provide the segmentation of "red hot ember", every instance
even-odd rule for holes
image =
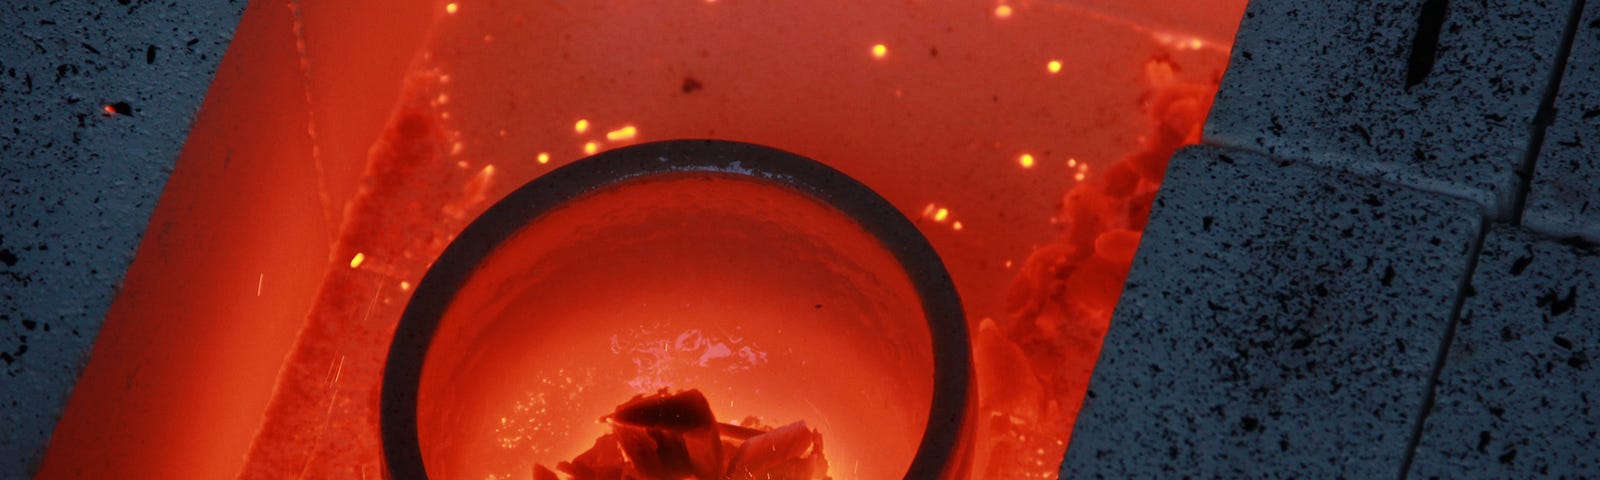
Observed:
[[[686,478],[739,480],[746,479],[799,480],[826,479],[828,464],[822,452],[822,439],[818,432],[799,421],[774,429],[761,426],[757,419],[749,416],[738,424],[717,422],[705,397],[696,389],[672,394],[664,390],[652,396],[637,396],[602,419],[612,426],[612,432],[597,439],[593,447],[567,462],[560,462],[555,468],[572,480],[669,480]],[[535,465],[535,480],[560,480],[562,476],[542,465]]]

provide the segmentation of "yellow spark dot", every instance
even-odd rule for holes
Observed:
[[[872,54],[875,58],[882,59],[886,57],[888,53],[888,49],[886,45],[882,44],[877,44],[872,47]]]
[[[550,160],[550,155],[546,152],[540,152],[537,156],[537,161],[541,164],[547,164]]]
[[[998,18],[1007,18],[1011,16],[1013,12],[1013,8],[1008,5],[1000,5],[994,8],[994,15]]]
[[[407,281],[403,281],[399,283],[399,288],[403,291],[407,291],[411,288],[411,284]]]
[[[589,142],[584,145],[583,149],[586,154],[595,154],[598,150],[598,144],[595,142]]]
[[[619,129],[613,130],[606,134],[606,139],[613,141],[629,140],[635,137],[637,133],[637,128],[631,125],[629,125]]]
[[[579,133],[583,133],[587,131],[589,127],[589,121],[586,119],[580,119],[574,124],[574,128],[575,132]]]
[[[357,268],[363,263],[365,258],[363,253],[356,253],[352,258],[349,263],[351,268]]]
[[[934,220],[937,222],[942,222],[947,219],[949,214],[948,209],[944,208],[939,208],[934,215]]]
[[[1188,46],[1192,49],[1197,50],[1201,49],[1204,45],[1203,41],[1199,39],[1191,39]]]
[[[1050,60],[1047,65],[1047,70],[1053,74],[1058,73],[1062,70],[1063,66],[1062,62],[1058,60]]]
[[[1079,181],[1079,182],[1083,181],[1086,177],[1086,175],[1082,173],[1077,173],[1079,174],[1075,174],[1074,179],[1075,181]]]
[[[1074,158],[1069,158],[1067,163],[1069,167],[1075,167],[1078,165],[1078,161]]]
[[[1019,158],[1019,164],[1024,168],[1033,168],[1035,161],[1034,157],[1030,154],[1022,154]]]
[[[953,230],[959,231],[963,229],[963,224],[959,221],[955,221],[952,226]]]
[[[437,105],[441,105],[448,104],[449,100],[448,94],[442,93],[436,97],[435,102]]]
[[[447,4],[445,8],[447,13],[452,14],[456,14],[459,8],[457,4],[452,2]]]

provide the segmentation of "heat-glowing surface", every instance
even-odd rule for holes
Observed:
[[[42,477],[224,478],[239,470],[251,442],[257,449],[246,472],[358,479],[378,466],[372,403],[385,336],[434,253],[485,204],[528,180],[590,152],[665,138],[714,137],[769,145],[821,160],[868,184],[914,219],[948,263],[977,335],[986,317],[998,335],[975,345],[1005,359],[1036,345],[1030,363],[1060,368],[1062,384],[1085,381],[1099,336],[1056,305],[1088,305],[1099,313],[1115,303],[1116,265],[1143,219],[1135,213],[1106,241],[1106,255],[1089,255],[1100,234],[1055,235],[1101,213],[1147,202],[1148,184],[1126,197],[1102,194],[1159,175],[1159,152],[1115,169],[1128,152],[1158,152],[1138,138],[1150,131],[1147,60],[1170,57],[1177,83],[1210,81],[1221,67],[1244,1],[1131,3],[1109,0],[1038,2],[506,2],[493,0],[301,2],[254,1],[251,5],[105,328],[50,449]],[[1055,474],[1051,453],[978,446],[1042,477]],[[979,381],[1011,380],[1014,370],[979,359]],[[1077,399],[1065,394],[1036,408],[1069,419]],[[1042,266],[1105,261],[1098,276]],[[1012,396],[998,396],[987,408],[1034,408]],[[1063,191],[1101,179],[1109,185],[1072,193],[1058,216]],[[1027,286],[1006,294],[1019,274]],[[1034,391],[1022,378],[1014,391]]]
[[[530,470],[533,463],[552,465],[580,454],[609,428],[597,420],[626,398],[663,389],[700,389],[710,398],[719,417],[737,419],[752,415],[774,425],[805,420],[827,439],[829,459],[842,477],[891,478],[903,476],[927,421],[933,378],[932,345],[917,295],[892,255],[844,215],[787,188],[727,177],[699,176],[637,182],[593,194],[538,220],[496,249],[459,293],[442,322],[425,366],[418,403],[420,439],[430,475],[442,478],[498,478]]]

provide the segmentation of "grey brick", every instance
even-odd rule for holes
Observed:
[[[1240,27],[1229,67],[1205,129],[1207,143],[1237,147],[1318,164],[1477,201],[1497,218],[1508,218],[1519,181],[1516,171],[1525,161],[1531,125],[1553,69],[1572,0],[1501,0],[1448,2],[1430,74],[1408,87],[1408,70],[1424,1],[1359,2],[1312,0],[1251,1]]]
[[[1206,478],[1384,478],[1398,475],[1450,315],[1483,221],[1479,207],[1471,202],[1314,167],[1216,147],[1195,147],[1180,151],[1173,159],[1099,359],[1063,465],[1062,478],[1164,478],[1180,474]]]
[[[0,3],[0,217],[0,478],[25,478],[31,476],[111,304],[243,8],[243,1],[193,3],[187,6],[150,2],[51,2],[22,0]],[[114,104],[125,113],[110,116],[101,109]]]
[[[1530,189],[1523,219],[1523,225],[1558,236],[1581,236],[1600,243],[1600,1],[1591,0],[1586,3],[1554,106],[1555,112],[1554,124],[1548,130]]]
[[[1600,478],[1600,351],[1600,307],[1600,251],[1563,244],[1505,227],[1496,227],[1487,238],[1472,282],[1474,294],[1467,299],[1456,335],[1438,385],[1436,405],[1426,423],[1410,478]]]

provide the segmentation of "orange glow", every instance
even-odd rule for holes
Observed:
[[[576,121],[573,128],[576,133],[585,133],[589,128],[590,122],[586,119],[581,119]]]
[[[606,133],[606,138],[611,141],[620,141],[633,139],[637,134],[637,128],[631,125],[630,125]]]
[[[959,231],[963,229],[963,224],[959,221],[955,221],[952,226],[953,230]]]
[[[1009,18],[1013,13],[1013,9],[1010,5],[1001,5],[995,7],[994,12],[995,17],[1000,18]]]
[[[635,394],[690,388],[716,393],[716,417],[734,419],[753,416],[768,426],[804,421],[827,439],[825,451],[836,478],[900,478],[927,423],[933,389],[932,337],[913,287],[892,253],[849,218],[828,206],[786,187],[727,177],[696,175],[640,181],[606,189],[565,205],[522,228],[480,262],[442,316],[421,374],[417,400],[417,431],[428,472],[433,478],[484,478],[502,471],[526,472],[528,463],[556,464],[590,448],[609,426],[594,420]],[[532,265],[547,273],[530,280],[526,273]],[[805,261],[820,256],[840,263]]]
[[[116,108],[112,105],[107,105],[103,106],[102,111],[107,115],[116,115],[117,113]]]
[[[1027,169],[1032,168],[1035,163],[1034,157],[1030,154],[1023,154],[1019,156],[1018,162],[1022,168]]]
[[[349,263],[350,268],[359,268],[363,263],[365,258],[364,254],[360,253],[356,253],[351,259]]]
[[[573,124],[587,118],[597,134],[627,123],[652,126],[649,138],[721,138],[770,145],[818,159],[868,185],[912,216],[944,257],[977,333],[980,318],[992,318],[1002,337],[1061,347],[1062,358],[1030,357],[1039,375],[1062,383],[990,394],[974,408],[987,417],[1039,419],[1025,428],[995,422],[972,446],[983,469],[969,478],[1048,478],[1060,459],[1055,437],[1063,439],[1094,358],[1099,310],[1115,303],[1114,274],[1056,278],[1048,260],[1066,246],[1104,261],[1093,247],[1102,205],[1147,205],[1171,135],[1187,137],[1207,106],[1177,85],[1219,75],[1244,1],[1095,2],[1102,15],[1054,2],[1028,2],[1028,17],[997,21],[998,2],[715,2],[649,2],[602,10],[578,1],[484,3],[462,18],[457,1],[417,0],[344,0],[247,9],[126,278],[40,470],[39,478],[267,478],[375,478],[381,470],[370,401],[390,329],[440,246],[478,212],[462,196],[494,199],[553,169],[553,159],[620,145]],[[1003,161],[1022,145],[1035,152],[1038,175],[1019,174]],[[1074,60],[1074,75],[1037,75],[1039,59]],[[1166,76],[1160,88],[1129,81],[1142,66]],[[525,401],[523,413],[498,412],[515,426],[539,407]],[[468,188],[487,163],[496,165],[494,181]],[[1079,192],[1063,203],[1063,190],[1116,191],[1112,201]],[[584,371],[543,376],[553,382],[583,381]],[[1142,213],[1132,212],[1119,228],[1142,230]],[[524,442],[507,453],[530,457],[535,446]],[[706,24],[716,28],[662,30],[662,25]],[[1062,152],[1084,157],[1059,172]],[[834,478],[852,478],[852,464],[839,463]],[[378,260],[350,268],[355,251]],[[1108,261],[1080,269],[1116,273]],[[1112,246],[1134,241],[1120,234],[1106,237]],[[431,106],[447,91],[448,113]],[[896,64],[887,64],[889,41],[896,42]],[[1163,39],[1152,27],[1183,32]],[[1027,409],[1055,401],[1048,414]],[[730,408],[750,408],[741,397]]]
[[[1058,73],[1062,70],[1063,66],[1062,62],[1058,60],[1052,60],[1047,63],[1047,71],[1053,74]]]

